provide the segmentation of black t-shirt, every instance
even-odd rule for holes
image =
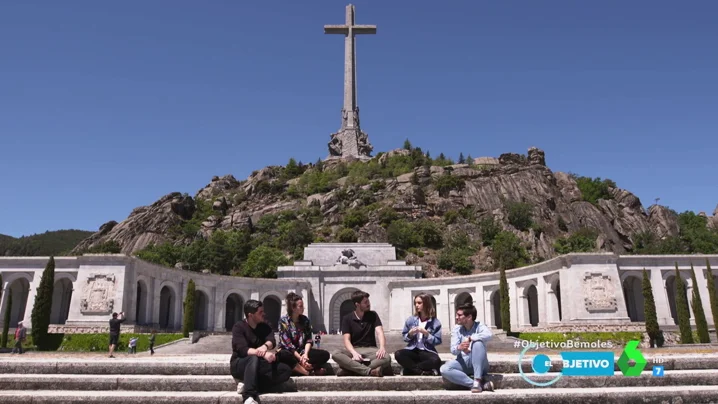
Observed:
[[[372,311],[365,312],[362,319],[358,319],[355,312],[353,311],[342,318],[341,326],[342,334],[351,334],[350,341],[354,347],[377,347],[375,332],[376,327],[382,326],[381,320],[376,312]]]
[[[270,349],[276,347],[276,342],[274,333],[272,329],[268,324],[263,322],[256,325],[254,329],[250,327],[246,320],[243,320],[234,324],[232,331],[232,348],[233,354],[230,360],[247,357],[249,348],[259,348],[268,341],[272,344]]]
[[[120,324],[124,322],[126,318],[119,319],[115,318],[109,320],[109,324],[110,334],[119,334],[120,332]]]

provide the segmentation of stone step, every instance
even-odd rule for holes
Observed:
[[[310,403],[340,404],[399,403],[422,404],[444,402],[475,402],[479,400],[483,403],[554,404],[558,402],[565,403],[596,404],[673,403],[686,402],[698,404],[715,402],[718,397],[718,387],[691,385],[689,386],[643,387],[572,388],[552,389],[523,389],[501,390],[476,394],[465,391],[408,391],[394,392],[373,390],[352,392],[335,391],[330,394],[326,392],[308,392],[273,394],[265,394],[260,397],[262,404]],[[0,403],[22,403],[26,404],[47,403],[73,404],[78,403],[143,403],[147,404],[164,403],[241,404],[243,399],[235,392],[206,392],[122,391],[112,390],[96,391],[36,390],[30,391],[6,390],[0,392]]]
[[[118,375],[0,374],[0,390],[44,390],[107,391],[111,390],[126,391],[158,391],[177,392],[188,391],[207,392],[211,391],[222,392],[235,391],[237,384],[231,376],[214,376]],[[302,376],[293,378],[282,386],[286,391],[364,391],[368,390],[389,391],[439,390],[456,389],[458,387],[445,384],[440,376],[397,376],[378,378],[369,377]],[[654,377],[651,372],[644,372],[640,377],[625,377],[619,372],[612,377],[593,377],[563,376],[556,383],[546,387],[555,389],[570,388],[641,387],[695,385],[718,386],[718,370],[685,370],[668,372],[662,377]],[[493,373],[490,377],[497,389],[518,389],[545,388],[532,385],[517,374],[498,375]],[[549,373],[542,375],[531,374],[527,376],[534,382],[543,383],[555,379],[559,373]]]
[[[50,359],[32,360],[10,360],[0,362],[0,374],[100,374],[115,374],[136,375],[140,374],[161,375],[226,375],[230,374],[229,361],[204,361],[187,359],[170,361],[154,360],[149,357],[141,359],[116,359],[72,360],[54,360]],[[713,369],[718,369],[718,356],[689,357],[669,357],[663,358],[660,364],[666,370]],[[490,373],[519,373],[517,354],[516,360],[503,360],[490,361]],[[522,364],[523,373],[533,373],[531,359],[523,359]],[[552,360],[552,371],[560,371],[563,364],[560,360]],[[330,360],[327,368],[331,373],[335,373],[339,366]],[[392,368],[397,375],[401,370],[400,366],[392,357]],[[646,370],[650,370],[654,361],[647,357],[648,363]],[[616,356],[614,370],[619,371]]]

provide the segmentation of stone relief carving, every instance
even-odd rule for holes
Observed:
[[[80,309],[83,314],[109,314],[113,311],[115,288],[115,274],[92,274],[88,277],[87,282],[84,286]]]
[[[583,287],[585,306],[589,312],[602,311],[615,311],[618,309],[617,304],[617,300],[615,296],[616,292],[610,276],[599,273],[594,273],[586,272],[583,279]]]
[[[340,138],[338,133],[336,133],[331,135],[331,139],[328,144],[328,145],[330,156],[341,156],[342,154],[342,141]]]
[[[367,133],[362,132],[358,135],[357,142],[358,154],[361,156],[369,156],[373,150],[373,146],[369,142]]]
[[[353,249],[346,249],[342,250],[342,254],[337,258],[336,264],[343,264],[358,268],[362,266],[367,266],[357,258]]]

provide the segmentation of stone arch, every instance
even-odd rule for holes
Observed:
[[[12,305],[10,315],[10,327],[13,328],[17,326],[17,323],[25,318],[29,294],[30,288],[30,281],[25,277],[17,277],[17,278],[9,282],[8,290],[12,292]]]
[[[465,291],[460,293],[455,297],[454,304],[455,309],[457,308],[463,304],[468,303],[474,303],[472,295],[469,292]]]
[[[354,310],[354,305],[351,299],[351,294],[359,289],[354,288],[345,288],[335,293],[330,302],[329,309],[330,307],[330,325],[332,330],[340,330],[341,324],[342,313],[346,314]],[[343,304],[348,301],[350,303]],[[344,312],[341,310],[344,309]]]
[[[174,329],[176,324],[175,311],[176,304],[178,304],[177,293],[173,287],[168,284],[161,287],[160,296],[159,317],[158,322],[161,329]]]
[[[149,289],[146,280],[142,279],[138,279],[136,286],[135,314],[135,323],[139,325],[144,325],[148,322],[147,319],[147,312],[149,297]]]
[[[53,288],[52,304],[51,308],[50,323],[53,324],[65,324],[68,317],[73,290],[73,286],[71,280],[67,277],[63,277],[61,278],[56,278]]]
[[[492,315],[493,325],[498,329],[502,329],[501,311],[500,292],[499,290],[495,290],[491,293],[490,297],[491,315]]]
[[[525,325],[529,325],[532,327],[538,326],[539,321],[538,298],[537,287],[535,283],[531,283],[524,287],[522,296],[524,301],[524,316],[523,321]]]
[[[209,298],[208,293],[204,290],[196,287],[195,292],[194,322],[194,330],[202,331],[208,329],[209,319]]]
[[[273,293],[268,293],[262,300],[262,304],[264,309],[265,315],[265,320],[272,328],[276,332],[278,332],[279,321],[282,315],[282,300],[277,294]]]
[[[244,318],[243,311],[244,300],[243,300],[242,296],[237,293],[229,293],[225,300],[225,331],[231,331],[235,323],[240,322]]]
[[[623,293],[626,306],[629,317],[632,322],[641,322],[645,321],[644,302],[642,291],[642,279],[635,275],[626,275],[622,282]]]

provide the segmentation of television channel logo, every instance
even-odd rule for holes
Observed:
[[[523,350],[519,356],[519,371],[523,379],[532,385],[544,387],[554,384],[564,376],[613,376],[616,363],[624,376],[631,377],[640,376],[648,363],[638,348],[640,341],[633,340],[628,342],[617,362],[614,362],[614,353],[610,351],[590,351],[560,352],[563,364],[561,371],[556,377],[545,382],[532,381],[524,372],[521,366],[525,353],[535,345],[530,345]],[[551,370],[552,362],[547,354],[539,354],[532,359],[532,371],[537,374],[546,374]],[[634,360],[633,366],[628,362]]]

